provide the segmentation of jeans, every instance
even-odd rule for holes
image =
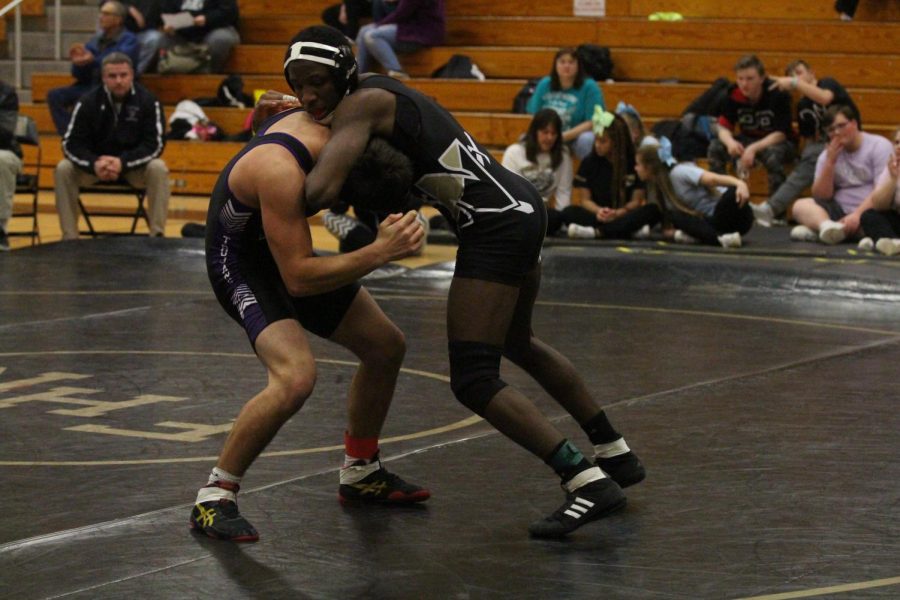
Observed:
[[[756,164],[762,164],[766,169],[768,176],[768,196],[773,195],[786,179],[784,166],[794,159],[794,145],[787,141],[783,141],[765,148],[756,153]],[[714,138],[709,145],[708,156],[710,171],[726,174],[726,163],[737,160],[730,156],[726,147],[720,140]],[[746,146],[755,141],[740,135],[734,139]]]
[[[402,67],[395,52],[397,44],[396,36],[397,32],[397,26],[393,24],[379,26],[374,24],[367,24],[360,29],[357,38],[357,59],[360,74],[371,70],[371,60],[370,55],[376,59],[386,70],[402,71]]]
[[[804,147],[799,161],[783,183],[767,201],[776,217],[783,214],[792,203],[814,182],[815,168],[818,157],[825,148],[824,142],[817,142],[813,140],[809,140]]]
[[[93,88],[93,85],[87,84],[76,83],[69,86],[54,88],[48,91],[47,96],[48,107],[57,132],[60,136],[64,136],[68,127],[71,116],[70,107],[74,106],[81,97],[83,95]]]
[[[139,47],[139,54],[138,63],[136,66],[136,74],[140,75],[146,72],[149,67],[153,65],[159,53],[159,50],[163,40],[164,34],[160,31],[156,29],[147,29],[136,33]]]

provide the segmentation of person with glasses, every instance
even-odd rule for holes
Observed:
[[[137,36],[125,28],[125,20],[127,13],[125,5],[116,0],[110,0],[102,4],[99,13],[99,30],[86,44],[78,43],[72,45],[69,51],[72,75],[76,81],[71,85],[50,89],[47,94],[47,102],[54,124],[59,135],[64,137],[71,117],[70,109],[82,96],[101,83],[101,64],[104,58],[114,52],[124,53],[130,58],[133,64],[137,64],[139,57],[139,46]]]
[[[887,164],[892,152],[891,143],[883,137],[861,131],[854,110],[848,105],[834,105],[827,111],[823,123],[830,141],[817,160],[811,197],[798,200],[793,206],[793,217],[799,223],[791,232],[791,238],[796,241],[819,241],[826,244],[837,244],[848,238],[857,238],[860,228],[860,217],[871,205],[870,195],[877,179]]]

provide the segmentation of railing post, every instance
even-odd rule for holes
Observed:
[[[62,60],[61,26],[61,0],[55,0],[54,5],[55,12],[54,25],[55,50],[56,56],[56,60]]]
[[[21,5],[15,6],[14,28],[15,42],[14,46],[15,68],[15,85],[17,90],[21,90],[23,85],[22,68],[22,50],[21,37],[22,33],[21,16]]]

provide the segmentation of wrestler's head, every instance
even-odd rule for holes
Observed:
[[[342,201],[355,207],[376,211],[403,212],[411,208],[407,196],[413,182],[414,172],[412,162],[408,157],[382,138],[372,137],[367,146],[366,150],[353,166],[339,195]]]
[[[284,66],[285,78],[305,109],[316,121],[327,124],[333,112],[344,96],[352,92],[358,86],[358,70],[356,61],[347,38],[336,29],[326,26],[313,26],[302,30],[292,39],[285,55]]]

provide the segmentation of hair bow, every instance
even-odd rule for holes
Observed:
[[[640,120],[641,118],[639,113],[635,107],[623,101],[619,101],[615,109],[615,113],[619,115],[626,113],[631,114]]]
[[[657,153],[662,162],[669,167],[674,166],[677,162],[672,153],[672,143],[666,136],[662,136],[659,141]]]
[[[615,118],[614,114],[606,111],[599,105],[595,105],[592,120],[593,133],[597,136],[602,136],[606,128],[608,128],[613,122]]]

